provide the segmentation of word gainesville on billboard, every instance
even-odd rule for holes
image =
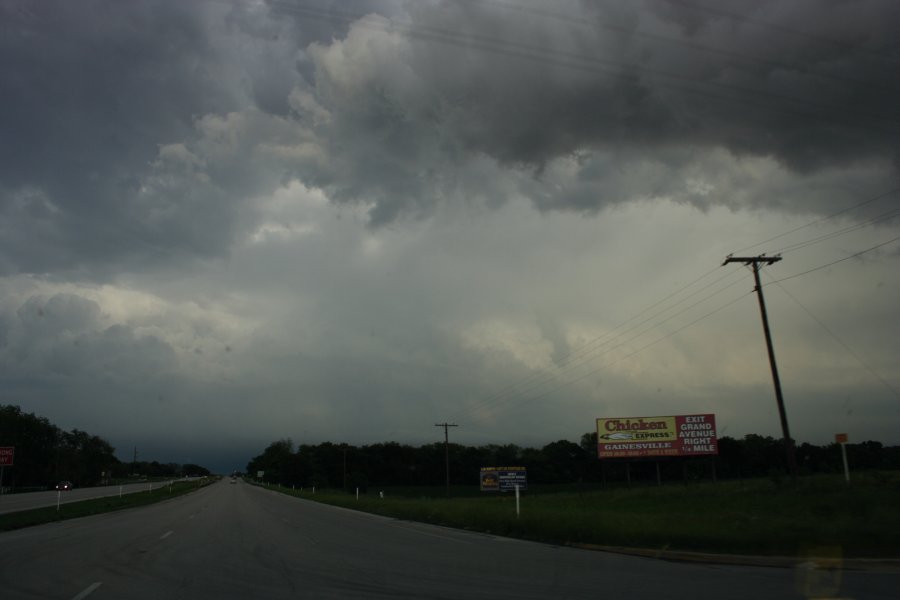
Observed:
[[[605,418],[597,419],[598,458],[630,458],[637,457],[713,455],[718,453],[715,419],[713,414],[653,417]]]

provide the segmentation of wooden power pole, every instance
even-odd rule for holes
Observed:
[[[780,380],[775,357],[759,273],[760,263],[770,265],[781,260],[781,256],[768,257],[764,255],[753,257],[738,257],[728,256],[722,266],[732,263],[741,263],[752,266],[762,321],[776,397],[785,448],[788,469],[792,478],[797,478],[797,468],[794,444],[790,434],[784,403]]]
[[[446,495],[450,497],[450,483],[449,460],[449,444],[448,427],[457,427],[458,425],[445,422],[440,424],[435,424],[436,427],[443,427],[445,434],[445,461],[446,483]]]

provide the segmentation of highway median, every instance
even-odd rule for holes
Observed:
[[[0,514],[0,531],[6,531],[48,523],[144,506],[187,494],[215,482],[218,478],[208,477],[200,479],[185,481],[174,481],[169,484],[157,483],[146,490],[124,494],[120,496],[114,495],[103,497],[20,511]]]

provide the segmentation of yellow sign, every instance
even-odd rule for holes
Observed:
[[[598,443],[608,443],[625,444],[651,442],[666,442],[677,441],[678,435],[676,424],[676,419],[673,415],[664,417],[614,418],[597,419]]]

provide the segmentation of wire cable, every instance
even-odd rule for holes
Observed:
[[[900,392],[896,389],[878,373],[820,319],[783,286],[779,280],[775,280],[764,268],[763,271],[772,281],[768,282],[776,285],[811,318],[837,342],[842,347],[867,370],[877,379],[900,401]]]
[[[783,282],[809,274],[862,255],[900,240],[900,235],[891,239],[866,249],[837,260],[825,264],[808,270],[775,280],[773,283]]]
[[[762,241],[740,249],[736,250],[734,254],[739,254],[756,247],[758,247],[791,234],[801,230],[829,220],[841,215],[868,205],[896,193],[900,192],[900,188],[895,188],[863,201],[825,216]]]

